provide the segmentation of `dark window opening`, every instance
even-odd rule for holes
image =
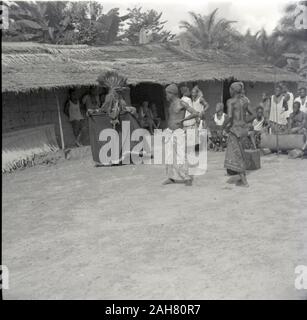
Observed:
[[[165,120],[165,110],[164,112],[165,100],[164,88],[162,85],[153,83],[141,83],[134,86],[130,86],[130,94],[131,102],[132,106],[134,106],[138,109],[144,101],[148,101],[150,106],[153,103],[155,103],[158,115],[162,120]]]

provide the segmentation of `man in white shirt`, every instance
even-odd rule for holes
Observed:
[[[295,102],[299,102],[301,107],[300,106],[300,111],[305,112],[303,113],[307,114],[307,102],[306,89],[305,87],[301,87],[299,90],[299,97],[298,97],[293,101]]]
[[[275,88],[275,92],[272,96],[271,98],[269,119],[270,123],[271,131],[274,135],[277,132],[282,132],[286,130],[287,128],[287,123],[288,113],[286,112],[288,109],[288,103],[284,94],[283,93],[281,85],[278,84]]]
[[[287,103],[287,107],[285,111],[285,115],[286,119],[288,119],[290,115],[293,111],[293,107],[294,97],[293,93],[289,91],[287,84],[284,82],[282,82],[281,85],[282,89],[282,93],[284,97],[284,101]]]
[[[80,103],[75,89],[70,89],[69,92],[69,97],[64,107],[64,113],[67,115],[72,126],[73,131],[75,138],[75,142],[78,147],[82,146],[81,139],[83,133],[85,132],[86,128],[84,116],[82,115]]]
[[[200,120],[197,126],[201,129],[207,129],[208,123],[207,114],[208,108],[209,110],[209,105],[204,98],[202,92],[197,85],[192,90],[191,95],[192,101],[192,105],[193,109],[200,113]]]
[[[191,129],[195,130],[195,141],[192,136],[187,140],[187,144],[188,148],[191,147],[196,147],[194,146],[198,144],[199,137],[198,132],[197,118],[192,118],[183,122],[183,128],[184,130]],[[188,105],[189,107],[193,108],[192,99],[190,98],[191,94],[189,87],[184,86],[180,88],[181,96],[182,94],[181,101],[182,101]],[[185,118],[186,118],[191,115],[189,111],[186,110],[185,114]]]
[[[192,107],[192,101],[190,97],[190,89],[187,87],[185,86],[180,88],[180,91],[182,95],[181,100],[183,101],[191,107]],[[192,119],[185,121],[184,124],[183,124],[185,128],[188,127],[194,126],[196,122],[196,120],[195,119]],[[185,116],[186,117],[188,117],[190,114],[187,110]]]

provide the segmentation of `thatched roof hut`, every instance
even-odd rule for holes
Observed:
[[[101,72],[109,70],[116,71],[126,77],[130,86],[130,91],[127,95],[128,103],[138,106],[144,99],[156,104],[159,115],[164,123],[167,117],[167,105],[164,98],[163,86],[172,82],[189,84],[197,83],[203,92],[213,112],[218,101],[227,101],[229,92],[230,77],[245,82],[247,94],[254,106],[256,106],[263,92],[272,93],[275,81],[286,81],[293,84],[293,89],[300,79],[297,74],[273,67],[254,60],[247,56],[232,55],[214,51],[191,53],[171,44],[154,44],[138,46],[120,45],[97,47],[90,47],[86,45],[55,45],[32,43],[2,43],[2,55],[3,133],[45,125],[54,124],[58,141],[65,140],[65,145],[69,145],[75,141],[68,118],[63,114],[63,106],[67,100],[69,87],[78,87],[79,98],[86,93],[90,85],[97,84],[97,77]]]
[[[104,70],[114,70],[125,75],[131,85],[142,82],[150,82],[162,84],[173,82],[179,83],[190,81],[221,80],[233,77],[243,81],[258,82],[264,82],[285,81],[296,82],[300,80],[299,76],[293,73],[264,64],[258,61],[250,61],[249,57],[228,56],[220,53],[209,51],[198,57],[175,46],[166,44],[139,46],[122,45],[101,47],[91,47],[84,45],[75,45],[71,46],[30,43],[2,43],[2,92],[24,92],[42,88],[46,89],[94,84],[100,72]]]

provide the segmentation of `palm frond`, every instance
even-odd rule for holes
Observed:
[[[187,12],[189,13],[189,14],[192,18],[197,25],[200,15],[192,11]]]
[[[207,18],[207,25],[208,31],[210,31],[214,25],[217,12],[218,12],[218,8],[217,8],[211,12]]]
[[[180,23],[179,28],[189,30],[191,27],[192,29],[192,24],[186,21],[180,21]]]

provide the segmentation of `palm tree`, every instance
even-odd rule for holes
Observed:
[[[290,55],[293,57],[297,54],[297,60],[301,61],[305,59],[299,58],[307,49],[306,43],[307,35],[307,30],[301,29],[297,29],[295,26],[295,20],[297,16],[297,4],[290,4],[285,9],[285,14],[281,21],[270,36],[264,29],[258,31],[255,35],[251,35],[248,31],[245,36],[245,40],[248,44],[251,50],[260,56],[263,57],[266,62],[276,65],[280,67],[285,67],[287,63],[286,57]]]
[[[234,43],[239,41],[241,37],[238,32],[237,32],[232,28],[232,24],[237,21],[232,21],[222,18],[217,20],[217,15],[218,9],[216,9],[208,15],[204,15],[198,14],[194,12],[189,12],[193,22],[181,21],[180,24],[180,28],[185,29],[184,35],[189,41],[192,47],[207,49],[230,49]]]
[[[268,63],[276,65],[282,68],[286,63],[286,59],[282,54],[286,52],[291,44],[287,41],[286,41],[275,32],[270,35],[268,35],[266,31],[262,29],[255,34],[255,41],[252,47],[253,50]]]

